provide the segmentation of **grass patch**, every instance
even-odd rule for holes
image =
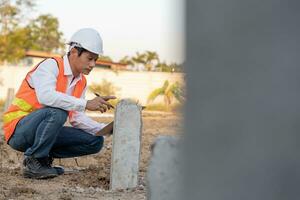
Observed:
[[[155,103],[151,104],[148,104],[145,109],[145,110],[150,111],[156,111],[173,112],[182,112],[183,108],[182,109],[182,104],[176,103],[172,104],[169,106],[167,106],[163,103]]]

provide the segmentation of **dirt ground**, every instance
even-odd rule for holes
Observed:
[[[141,154],[139,176],[139,183],[137,188],[114,191],[109,191],[111,153],[112,149],[112,137],[107,138],[103,148],[100,153],[93,155],[69,159],[55,160],[54,164],[63,166],[67,170],[65,174],[52,179],[40,180],[24,179],[21,174],[21,164],[23,159],[23,155],[11,149],[1,138],[0,145],[0,199],[21,199],[23,200],[36,199],[83,200],[81,199],[132,200],[146,199],[147,193],[147,186],[146,175],[151,153],[151,145],[157,136],[162,135],[174,135],[182,132],[183,125],[181,114],[154,112],[143,112],[143,119],[142,146]],[[95,118],[97,121],[108,122],[113,119],[109,117],[103,118]]]

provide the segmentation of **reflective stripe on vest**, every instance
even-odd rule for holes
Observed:
[[[31,112],[19,111],[14,111],[16,112],[11,112],[6,114],[3,116],[3,120],[4,124],[8,123],[14,120],[14,119],[18,119],[17,118],[25,116],[29,114]]]
[[[11,104],[17,106],[20,110],[12,112],[7,113],[3,116],[3,120],[4,124],[8,123],[20,117],[26,116],[27,115],[33,111],[35,110],[32,105],[31,105],[27,102],[24,100],[19,98],[15,98]]]
[[[33,106],[24,100],[19,98],[15,98],[12,103],[13,105],[18,106],[21,110],[26,111],[32,111],[34,110]]]

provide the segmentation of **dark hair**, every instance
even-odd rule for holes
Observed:
[[[75,50],[76,48],[78,52],[78,56],[80,56],[83,52],[87,51],[89,51],[81,47],[74,46]],[[70,50],[67,55],[70,56]],[[69,44],[72,45],[72,44],[73,43]]]

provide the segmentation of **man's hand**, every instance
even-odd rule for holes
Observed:
[[[88,100],[86,105],[86,109],[92,111],[100,111],[101,113],[105,112],[111,108],[115,108],[107,101],[111,99],[116,99],[116,97],[114,96],[101,96],[103,97],[98,96],[91,100]]]

